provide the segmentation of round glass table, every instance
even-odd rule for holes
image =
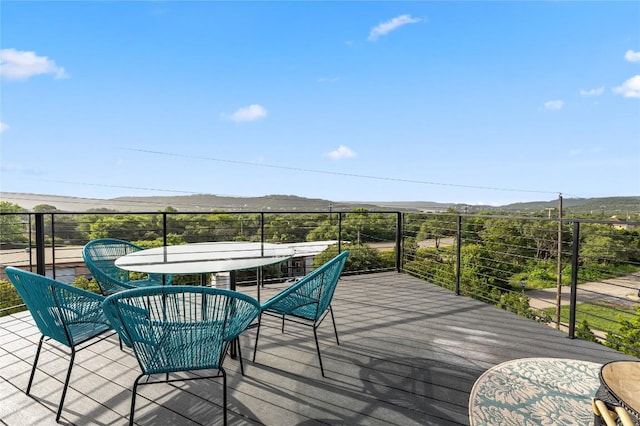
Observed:
[[[124,270],[147,273],[170,274],[202,274],[230,272],[230,289],[235,291],[235,271],[261,267],[282,262],[294,256],[294,249],[285,245],[255,242],[206,242],[180,245],[173,245],[141,250],[121,257],[115,261],[115,265]]]

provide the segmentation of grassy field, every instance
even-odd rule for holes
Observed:
[[[632,321],[636,316],[634,309],[626,309],[603,304],[583,303],[578,303],[576,309],[576,323],[580,324],[585,320],[587,321],[591,330],[596,331],[618,333],[621,320]],[[569,306],[562,306],[561,311],[561,323],[569,323]],[[543,311],[552,318],[555,316],[555,308],[548,308]]]

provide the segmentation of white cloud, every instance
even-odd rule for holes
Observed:
[[[405,25],[410,24],[421,22],[421,19],[411,17],[411,15],[405,14],[396,17],[386,22],[384,22],[378,25],[371,30],[367,40],[371,41],[375,41],[381,36],[385,35],[392,31],[397,29]]]
[[[596,89],[583,90],[585,89],[580,90],[580,95],[585,96],[599,96],[603,94],[605,89],[604,87],[594,88]]]
[[[614,93],[620,94],[625,97],[636,98],[640,98],[640,75],[635,75],[635,76],[627,80],[620,86],[613,89]]]
[[[41,74],[53,74],[55,78],[65,78],[69,77],[64,68],[57,66],[55,62],[44,56],[37,56],[35,52],[27,51],[20,51],[13,49],[2,49],[0,52],[0,76],[5,79],[10,80],[25,80],[33,76]]]
[[[36,169],[25,167],[19,164],[4,164],[0,166],[0,170],[3,172],[12,173],[19,173],[27,175],[36,176],[41,176],[45,173],[43,171]]]
[[[4,172],[19,172],[23,170],[23,169],[21,166],[13,164],[2,164],[4,165],[0,166],[0,170]]]
[[[345,158],[349,158],[354,157],[357,155],[354,151],[347,147],[342,145],[340,145],[337,149],[328,153],[328,157],[333,160],[339,160]]]
[[[625,60],[626,60],[630,62],[640,62],[640,52],[636,52],[632,50],[628,50],[625,54]]]
[[[551,101],[545,102],[544,106],[547,110],[556,111],[562,109],[564,105],[564,101],[560,100],[553,100]]]
[[[2,133],[7,130],[9,129],[9,127],[6,123],[2,122],[0,122],[0,133]]]
[[[253,104],[249,106],[239,109],[230,115],[229,116],[223,115],[225,117],[233,121],[238,122],[248,122],[257,120],[266,117],[268,113],[266,109],[260,105],[256,104]]]

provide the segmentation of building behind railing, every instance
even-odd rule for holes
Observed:
[[[99,212],[84,213],[61,212],[42,213],[20,212],[0,214],[1,274],[6,266],[16,266],[69,282],[75,277],[90,277],[81,256],[82,245],[95,238],[119,238],[134,242],[144,247],[211,241],[251,241],[305,245],[329,241],[336,242],[312,253],[318,263],[347,247],[351,252],[346,273],[369,273],[391,271],[409,273],[461,295],[475,298],[566,331],[568,336],[600,341],[632,355],[640,355],[640,222],[612,220],[563,219],[474,214],[440,213],[416,213],[359,210],[348,212],[182,212],[172,211],[139,213]],[[267,268],[261,276],[265,280],[284,280],[308,271],[309,256],[302,270],[300,257],[291,261],[284,270],[277,267]],[[22,303],[10,284],[0,281],[0,316],[20,310]],[[249,271],[239,277],[245,285],[255,284],[257,273]],[[178,277],[177,283],[196,283],[198,278]]]

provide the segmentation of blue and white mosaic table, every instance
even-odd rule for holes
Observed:
[[[491,368],[478,378],[471,392],[469,404],[469,416],[471,426],[508,425],[518,426],[563,425],[593,425],[594,417],[591,401],[600,387],[599,374],[602,364],[569,359],[547,358],[525,358],[508,361]]]

